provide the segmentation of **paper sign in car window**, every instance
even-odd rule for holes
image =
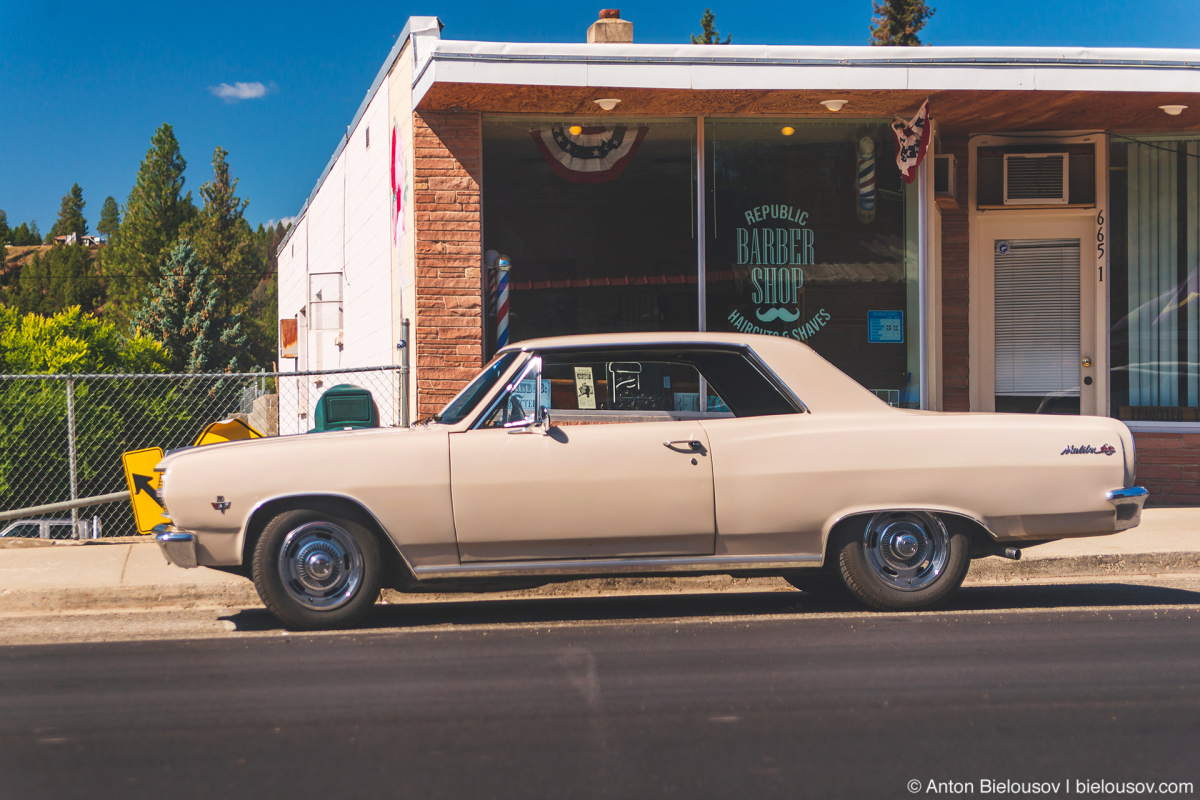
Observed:
[[[592,367],[583,367],[575,366],[574,371],[574,376],[577,398],[577,409],[596,409],[596,402],[594,380]]]
[[[136,526],[139,534],[149,534],[153,527],[164,522],[164,509],[159,493],[161,486],[161,475],[153,470],[163,457],[163,450],[158,447],[122,453],[122,462],[131,497]]]
[[[239,440],[263,438],[263,434],[238,418],[232,418],[212,423],[205,428],[195,442],[195,446],[201,446]]]

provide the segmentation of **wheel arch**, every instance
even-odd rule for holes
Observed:
[[[984,540],[993,543],[997,541],[997,536],[980,518],[965,510],[931,506],[915,506],[885,506],[851,509],[830,518],[823,530],[822,545],[822,556],[824,564],[828,564],[830,544],[834,541],[836,534],[848,527],[858,524],[865,524],[874,514],[890,512],[923,512],[936,515],[951,532],[960,530],[968,534],[973,542]]]
[[[298,494],[278,496],[258,503],[250,513],[242,535],[240,572],[248,576],[256,545],[267,524],[280,514],[293,510],[308,509],[328,513],[354,521],[371,531],[379,541],[381,550],[385,558],[385,580],[389,585],[415,578],[411,565],[399,547],[389,535],[380,521],[357,499],[345,495],[333,494]]]

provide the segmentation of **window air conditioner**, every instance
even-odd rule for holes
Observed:
[[[1069,157],[1064,153],[1046,154],[1004,154],[1003,205],[1051,205],[1068,203],[1069,173]]]

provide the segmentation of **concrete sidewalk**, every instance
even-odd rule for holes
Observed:
[[[0,548],[0,612],[184,605],[204,605],[245,607],[261,605],[251,581],[206,568],[186,570],[168,565],[150,536],[130,539],[71,542],[11,542]],[[994,557],[974,561],[965,583],[972,584],[1074,577],[1200,572],[1200,507],[1146,508],[1139,528],[1109,536],[1060,541],[1024,550],[1022,559],[1016,562]],[[524,596],[640,592],[680,592],[692,590],[773,590],[787,587],[780,579],[680,578],[627,579],[617,584],[611,579],[586,580],[510,594]],[[384,598],[399,601],[414,597],[388,591]]]

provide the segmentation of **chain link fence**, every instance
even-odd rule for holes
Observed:
[[[334,385],[350,384],[369,391],[377,405],[380,427],[408,424],[401,365],[350,370],[282,373],[198,374],[0,375],[0,510],[7,511],[127,491],[121,457],[124,452],[160,446],[165,451],[192,445],[206,425],[236,416],[267,436],[304,434],[312,428],[314,412],[320,396]],[[67,538],[133,535],[137,531],[129,502],[114,502],[66,512],[27,518],[64,520],[52,526],[40,525],[43,538]],[[31,536],[39,526],[23,519],[0,522],[0,531],[10,536]]]

